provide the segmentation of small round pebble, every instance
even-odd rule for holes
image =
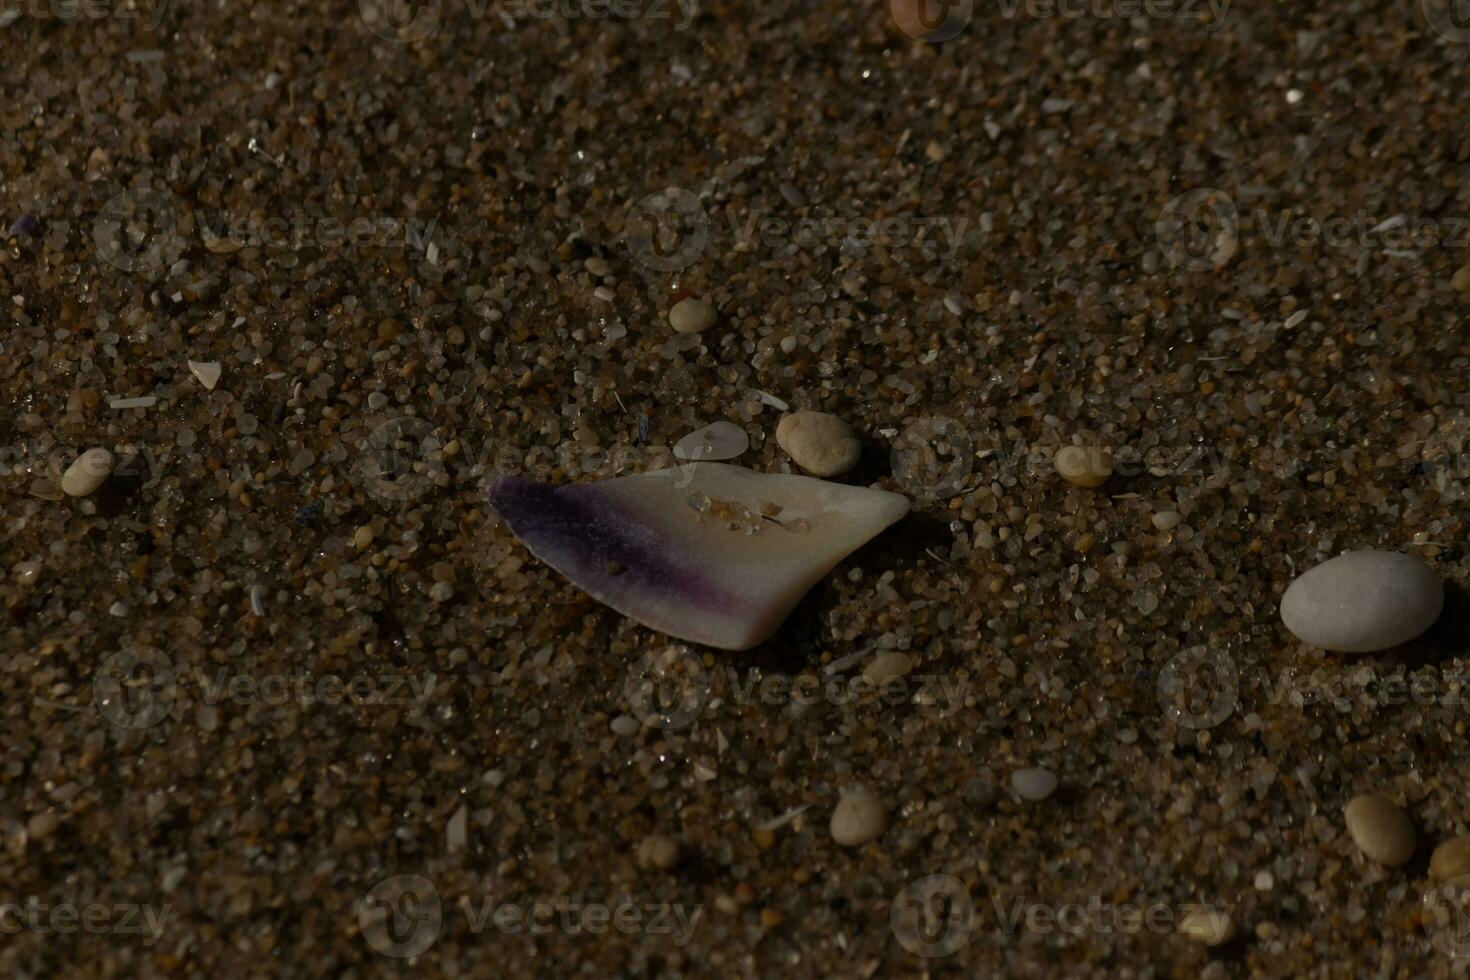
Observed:
[[[1392,866],[1404,863],[1412,856],[1415,848],[1415,834],[1411,823],[1404,810],[1380,796],[1365,794],[1356,797],[1349,802],[1345,810],[1345,822],[1353,841],[1366,856],[1379,863]]]
[[[655,834],[644,839],[639,846],[637,853],[637,862],[641,867],[657,870],[668,870],[678,862],[679,850],[677,842],[663,835]]]
[[[111,452],[102,448],[93,448],[79,455],[66,470],[61,479],[61,489],[67,495],[77,497],[85,497],[96,491],[111,473],[114,465],[114,458]]]
[[[1435,571],[1415,556],[1392,552],[1366,550],[1347,553],[1315,567],[1298,577],[1286,590],[1280,604],[1281,619],[1288,629],[1305,643],[1329,651],[1359,653],[1379,651],[1403,644],[1426,631],[1438,619],[1444,603],[1443,585]]]
[[[1234,935],[1234,925],[1228,912],[1208,906],[1199,906],[1190,910],[1180,921],[1179,932],[1212,947],[1220,945],[1228,941]]]
[[[777,427],[776,438],[778,443],[802,469],[815,476],[828,477],[844,473],[856,466],[861,454],[861,444],[847,423],[835,415],[813,411],[799,411],[782,418]]]
[[[691,297],[683,300],[674,305],[669,314],[669,321],[674,330],[679,333],[699,333],[713,325],[716,319],[716,309],[704,301]]]
[[[619,715],[610,722],[610,730],[617,735],[627,737],[638,733],[643,726],[639,720],[628,715]]]
[[[1178,526],[1182,521],[1182,517],[1179,513],[1172,511],[1161,511],[1153,515],[1152,522],[1154,526],[1157,530],[1166,532],[1171,530]]]
[[[375,536],[373,529],[370,525],[362,525],[355,530],[353,541],[355,547],[359,550],[363,550],[369,547],[372,543]]]
[[[1470,264],[1456,271],[1452,277],[1451,282],[1452,288],[1460,292],[1470,292]]]
[[[1470,836],[1459,836],[1443,842],[1437,846],[1431,857],[1429,866],[1431,877],[1438,882],[1442,882],[1465,875],[1470,875]]]
[[[1051,796],[1057,788],[1058,782],[1056,775],[1045,768],[1027,768],[1013,772],[1011,778],[1012,785],[1017,794],[1027,801],[1038,802]]]
[[[886,825],[886,814],[882,803],[872,791],[865,786],[858,786],[844,791],[833,811],[830,823],[831,836],[837,844],[849,847],[858,847],[874,840],[882,834]]]
[[[1101,486],[1113,472],[1113,458],[1110,450],[1094,446],[1065,445],[1057,451],[1054,462],[1057,472],[1070,483],[1087,488],[1095,488]]]
[[[15,564],[12,569],[13,577],[17,584],[23,587],[33,586],[39,578],[43,568],[42,562],[37,561],[23,561]]]
[[[909,673],[913,666],[913,660],[907,655],[898,651],[889,651],[881,654],[868,663],[863,671],[864,678],[870,683],[878,685],[893,677],[901,677]]]

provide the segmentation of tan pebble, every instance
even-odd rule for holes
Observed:
[[[1074,485],[1090,488],[1101,486],[1113,472],[1113,458],[1110,450],[1101,447],[1068,445],[1059,448],[1054,461],[1057,472]]]
[[[817,477],[828,477],[845,473],[856,465],[861,454],[861,445],[848,424],[837,416],[817,411],[799,411],[783,417],[776,428],[777,442],[801,468]]]
[[[691,297],[680,301],[669,312],[669,322],[675,331],[681,333],[698,333],[712,326],[716,319],[716,311],[713,306],[701,300]]]
[[[1451,280],[1451,285],[1454,290],[1464,293],[1470,293],[1470,264],[1459,269],[1453,276]]]
[[[779,910],[771,908],[762,909],[759,917],[762,928],[768,930],[772,929],[778,926],[782,920],[782,916]]]
[[[1464,875],[1470,874],[1470,836],[1460,836],[1443,842],[1436,847],[1430,859],[1430,872],[1433,879],[1441,882]]]
[[[51,835],[59,825],[59,819],[55,813],[48,811],[32,815],[27,822],[27,833],[32,840],[39,840]]]
[[[1234,925],[1228,912],[1209,906],[1199,906],[1192,909],[1184,916],[1179,925],[1179,932],[1203,943],[1208,946],[1217,946],[1228,941],[1234,935]]]
[[[370,525],[364,525],[357,528],[353,538],[354,545],[359,551],[368,548],[372,543],[375,537],[375,533],[373,529]]]
[[[830,833],[836,843],[843,846],[857,847],[872,841],[882,834],[886,825],[886,814],[881,802],[871,790],[864,786],[857,786],[844,791],[833,811],[830,823]]]
[[[875,658],[864,668],[863,677],[871,683],[878,685],[891,678],[904,676],[912,670],[913,663],[910,657],[900,651],[888,651]]]
[[[1153,515],[1152,522],[1156,529],[1166,532],[1171,530],[1178,526],[1182,521],[1182,517],[1179,513],[1172,511],[1161,511]]]
[[[658,870],[668,870],[677,863],[679,856],[679,848],[677,842],[663,835],[655,834],[646,838],[639,846],[637,853],[637,863],[643,867]]]
[[[1415,850],[1415,834],[1407,813],[1391,802],[1377,795],[1366,794],[1355,797],[1345,808],[1345,822],[1352,839],[1362,852],[1371,859],[1385,865],[1399,865],[1409,860]]]
[[[23,561],[15,564],[12,570],[15,581],[22,587],[29,587],[34,585],[40,576],[43,567],[40,561]]]
[[[81,454],[68,468],[61,478],[60,485],[63,492],[69,496],[80,497],[88,496],[98,489],[111,473],[114,465],[113,453],[101,448],[92,448]]]

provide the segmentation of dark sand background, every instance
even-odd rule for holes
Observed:
[[[942,45],[907,38],[881,3],[703,3],[691,21],[675,6],[573,7],[571,17],[444,0],[399,31],[358,4],[218,3],[75,7],[0,1],[0,231],[0,429],[5,448],[0,902],[93,907],[93,927],[60,934],[50,913],[8,914],[0,967],[9,976],[1317,976],[1449,977],[1456,937],[1428,923],[1428,850],[1466,827],[1466,529],[1470,146],[1466,99],[1470,28],[1421,3],[1232,4],[1218,16],[984,4]],[[750,391],[847,418],[869,446],[854,481],[909,493],[915,513],[830,574],[770,643],[743,655],[681,648],[693,709],[639,729],[639,671],[671,642],[596,604],[526,553],[485,505],[497,472],[567,483],[656,468],[679,436],[717,418],[743,424],[753,441],[741,464],[777,471],[776,410]],[[1338,658],[1304,647],[1281,627],[1277,603],[1292,575],[1344,549],[1403,549],[1426,559],[1450,584],[1450,608],[1423,641],[1379,656]],[[903,650],[959,704],[915,683],[894,703],[747,693],[751,679],[850,678],[880,649]],[[936,874],[971,897],[975,916],[950,956],[932,957],[889,919],[911,883]],[[1421,851],[1400,869],[1368,864],[1343,832],[1342,805],[1371,790],[1408,807]],[[473,926],[470,910],[541,903],[638,907],[640,925],[593,934]],[[858,850],[834,845],[827,824],[841,788],[862,781],[887,803],[887,832]],[[1104,932],[1094,911],[1076,929],[1006,926],[1015,907],[1163,908],[1162,928]],[[1123,471],[1099,492],[1070,487],[1048,468],[1051,451],[1074,438],[1114,446]],[[58,467],[93,445],[115,452],[119,469],[92,497],[56,499]],[[1212,950],[1172,929],[1193,903],[1231,907],[1236,939]],[[674,335],[665,315],[686,294],[712,300],[721,319],[702,335]],[[1041,804],[1018,801],[1009,774],[1035,764],[1057,772],[1062,789]],[[665,204],[687,210],[654,250],[638,231]],[[661,904],[698,917],[687,934],[648,921]],[[222,362],[215,391],[192,378],[185,359]],[[653,836],[680,852],[661,868]]]

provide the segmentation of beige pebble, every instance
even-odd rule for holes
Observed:
[[[865,786],[855,786],[844,791],[833,811],[830,824],[830,831],[834,841],[841,846],[857,847],[874,840],[882,834],[886,825],[886,815],[882,803],[872,791]]]
[[[1152,520],[1154,527],[1160,531],[1166,532],[1172,530],[1178,526],[1182,520],[1182,516],[1178,513],[1174,511],[1161,511],[1153,515]]]
[[[356,529],[353,539],[354,546],[359,550],[363,550],[369,547],[372,543],[375,537],[375,533],[373,529],[370,525],[362,525]]]
[[[1415,835],[1412,824],[1404,810],[1384,798],[1366,793],[1356,797],[1349,802],[1345,810],[1346,826],[1352,838],[1361,851],[1371,859],[1385,865],[1399,865],[1409,860],[1415,850]]]
[[[1234,925],[1228,912],[1209,906],[1197,906],[1189,911],[1180,921],[1179,932],[1203,943],[1208,946],[1218,946],[1228,941],[1234,935]]]
[[[62,491],[69,496],[80,497],[88,496],[98,489],[111,473],[114,465],[114,457],[107,449],[93,448],[79,455],[63,474],[60,484]]]
[[[1470,264],[1461,268],[1455,272],[1451,280],[1451,284],[1452,288],[1459,292],[1465,293],[1470,291]]]
[[[1438,845],[1432,854],[1429,865],[1431,877],[1435,880],[1441,882],[1465,875],[1470,874],[1470,836],[1460,836],[1445,841]]]
[[[799,411],[781,418],[776,431],[777,442],[801,468],[815,476],[828,477],[845,473],[856,465],[861,454],[861,445],[848,424],[837,416],[817,411]]]
[[[669,312],[669,322],[675,331],[681,333],[698,333],[712,326],[716,319],[716,311],[713,306],[701,300],[691,297],[680,301]]]
[[[877,656],[864,668],[863,677],[872,684],[878,685],[892,677],[901,677],[909,673],[913,666],[912,658],[899,651],[888,651]]]
[[[1113,472],[1113,458],[1110,450],[1103,447],[1067,445],[1058,450],[1054,461],[1057,472],[1074,485],[1090,488],[1101,486]]]
[[[644,839],[637,850],[637,862],[640,866],[657,870],[668,870],[678,862],[679,850],[677,842],[663,835],[655,834]]]
[[[59,827],[59,818],[54,812],[46,811],[32,815],[27,822],[27,833],[32,840],[39,840],[48,837]]]
[[[594,256],[587,259],[584,264],[587,271],[592,275],[598,277],[604,277],[609,275],[612,270],[610,263],[601,257]]]
[[[17,584],[23,587],[33,586],[39,578],[43,568],[42,563],[38,561],[22,561],[15,564],[12,569],[13,576]]]

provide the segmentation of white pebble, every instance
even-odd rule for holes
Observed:
[[[114,465],[114,457],[107,449],[93,448],[79,455],[66,470],[61,479],[61,488],[66,495],[77,497],[85,497],[96,491],[111,473]]]
[[[1152,522],[1156,529],[1166,532],[1171,530],[1178,526],[1182,521],[1182,517],[1179,513],[1172,511],[1161,511],[1153,515]]]
[[[1011,777],[1012,785],[1017,794],[1027,801],[1036,802],[1044,800],[1054,793],[1058,785],[1057,776],[1045,768],[1028,768],[1014,771]]]
[[[743,429],[727,421],[719,421],[695,431],[679,440],[672,451],[677,458],[691,461],[710,460],[726,460],[741,456],[749,447],[749,437]]]
[[[617,735],[627,737],[635,734],[642,728],[641,724],[637,719],[627,715],[619,715],[610,722],[610,730]]]
[[[886,825],[886,815],[882,803],[873,792],[864,786],[858,786],[844,791],[833,811],[830,824],[830,833],[836,843],[843,846],[857,847],[874,840],[882,834]]]
[[[690,297],[680,301],[669,312],[669,322],[675,331],[681,333],[699,333],[713,325],[716,319],[716,309],[704,301]]]
[[[1302,574],[1287,589],[1280,603],[1281,618],[1289,630],[1305,643],[1329,651],[1358,653],[1379,651],[1403,644],[1427,630],[1439,616],[1444,602],[1443,585],[1434,571],[1417,557],[1400,553],[1368,550],[1343,554]]]
[[[858,461],[861,453],[861,445],[850,426],[841,418],[827,413],[811,411],[799,411],[781,419],[776,431],[777,442],[801,468],[816,476],[825,477],[838,475],[852,469]]]

